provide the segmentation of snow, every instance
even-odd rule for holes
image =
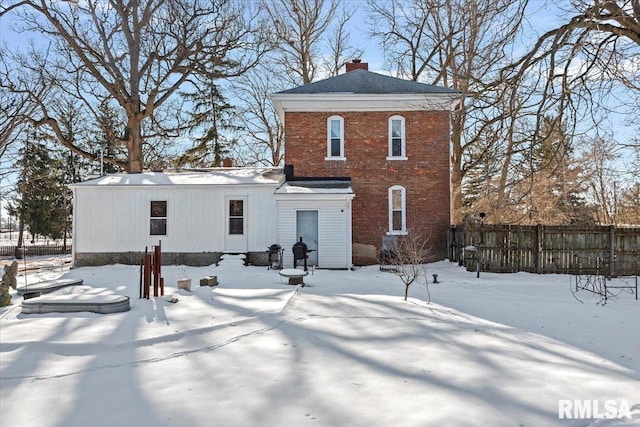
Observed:
[[[163,186],[186,185],[232,185],[265,184],[276,185],[282,182],[284,178],[282,169],[274,168],[215,168],[211,169],[158,172],[147,171],[133,174],[110,174],[72,185],[72,188],[112,186]]]
[[[429,284],[430,303],[426,287],[411,286],[408,301],[402,299],[403,285],[394,275],[372,266],[349,271],[315,270],[305,278],[306,287],[291,286],[275,271],[260,267],[244,267],[238,257],[228,256],[216,267],[163,266],[167,294],[179,297],[175,304],[162,298],[138,299],[139,268],[120,265],[63,269],[59,260],[52,259],[51,267],[28,271],[27,283],[63,278],[82,278],[85,284],[60,289],[48,295],[130,296],[131,311],[112,314],[75,313],[21,314],[21,298],[14,294],[12,306],[0,310],[0,426],[303,426],[597,426],[640,425],[640,302],[626,292],[602,306],[598,296],[581,291],[574,298],[568,275],[482,274],[480,278],[447,261],[427,265],[429,277],[437,273],[439,284]],[[633,408],[630,419],[559,419],[559,401],[567,399],[617,403],[626,402]],[[197,287],[200,277],[218,275],[218,287]],[[176,289],[177,279],[192,278],[191,292]]]
[[[125,297],[121,295],[102,295],[80,294],[73,294],[71,295],[46,295],[29,299],[29,303],[39,303],[45,301],[55,303],[70,303],[101,304],[107,304],[126,301]]]
[[[346,186],[331,186],[330,184],[324,187],[320,186],[307,186],[303,183],[295,182],[290,183],[286,181],[274,194],[345,194],[350,195],[354,193],[350,185]]]

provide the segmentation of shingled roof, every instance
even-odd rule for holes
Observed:
[[[368,71],[363,69],[358,69],[337,76],[280,92],[277,94],[311,94],[334,93],[371,94],[455,94],[459,92],[448,88],[401,79]]]

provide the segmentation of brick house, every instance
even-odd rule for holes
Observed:
[[[348,64],[344,74],[274,94],[271,98],[285,126],[285,170],[288,180],[335,178],[350,179],[355,196],[352,202],[352,247],[354,264],[376,263],[383,236],[408,234],[413,230],[420,230],[429,235],[432,246],[433,259],[445,259],[447,251],[447,230],[450,223],[450,113],[460,100],[456,91],[442,87],[404,80],[368,71],[368,64],[354,61]]]
[[[117,263],[137,263],[146,248],[161,243],[164,263],[207,265],[217,262],[224,253],[243,253],[250,264],[267,265],[266,249],[276,242],[285,250],[284,266],[293,266],[292,246],[302,238],[309,248],[308,263],[320,268],[347,269],[356,264],[377,263],[383,237],[411,233],[414,229],[430,233],[434,260],[446,257],[447,231],[450,221],[450,111],[457,105],[459,96],[455,91],[369,72],[365,63],[350,63],[348,73],[271,95],[285,126],[285,168],[218,168],[106,175],[73,185],[73,257],[75,266]]]

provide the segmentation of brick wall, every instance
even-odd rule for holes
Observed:
[[[450,220],[449,157],[449,112],[391,112],[357,112],[329,113],[287,112],[285,122],[286,147],[285,152],[285,162],[294,166],[295,176],[313,176],[317,177],[350,176],[355,194],[353,202],[353,226],[354,264],[376,263],[375,257],[379,250],[382,237],[388,230],[388,188],[394,185],[400,185],[406,188],[407,229],[423,229],[431,235],[435,260],[446,257],[447,230]],[[405,117],[406,153],[408,160],[388,160],[388,118],[394,115]],[[338,115],[344,118],[344,149],[345,161],[327,161],[327,117]]]

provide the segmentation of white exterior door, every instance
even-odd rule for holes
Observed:
[[[246,196],[226,196],[225,201],[225,252],[247,252],[248,243],[248,226],[247,221],[248,217],[248,205]]]
[[[296,235],[298,239],[302,236],[303,242],[307,244],[309,250],[314,250],[308,254],[308,265],[318,265],[318,210],[305,210],[296,212],[296,229],[297,233]]]

